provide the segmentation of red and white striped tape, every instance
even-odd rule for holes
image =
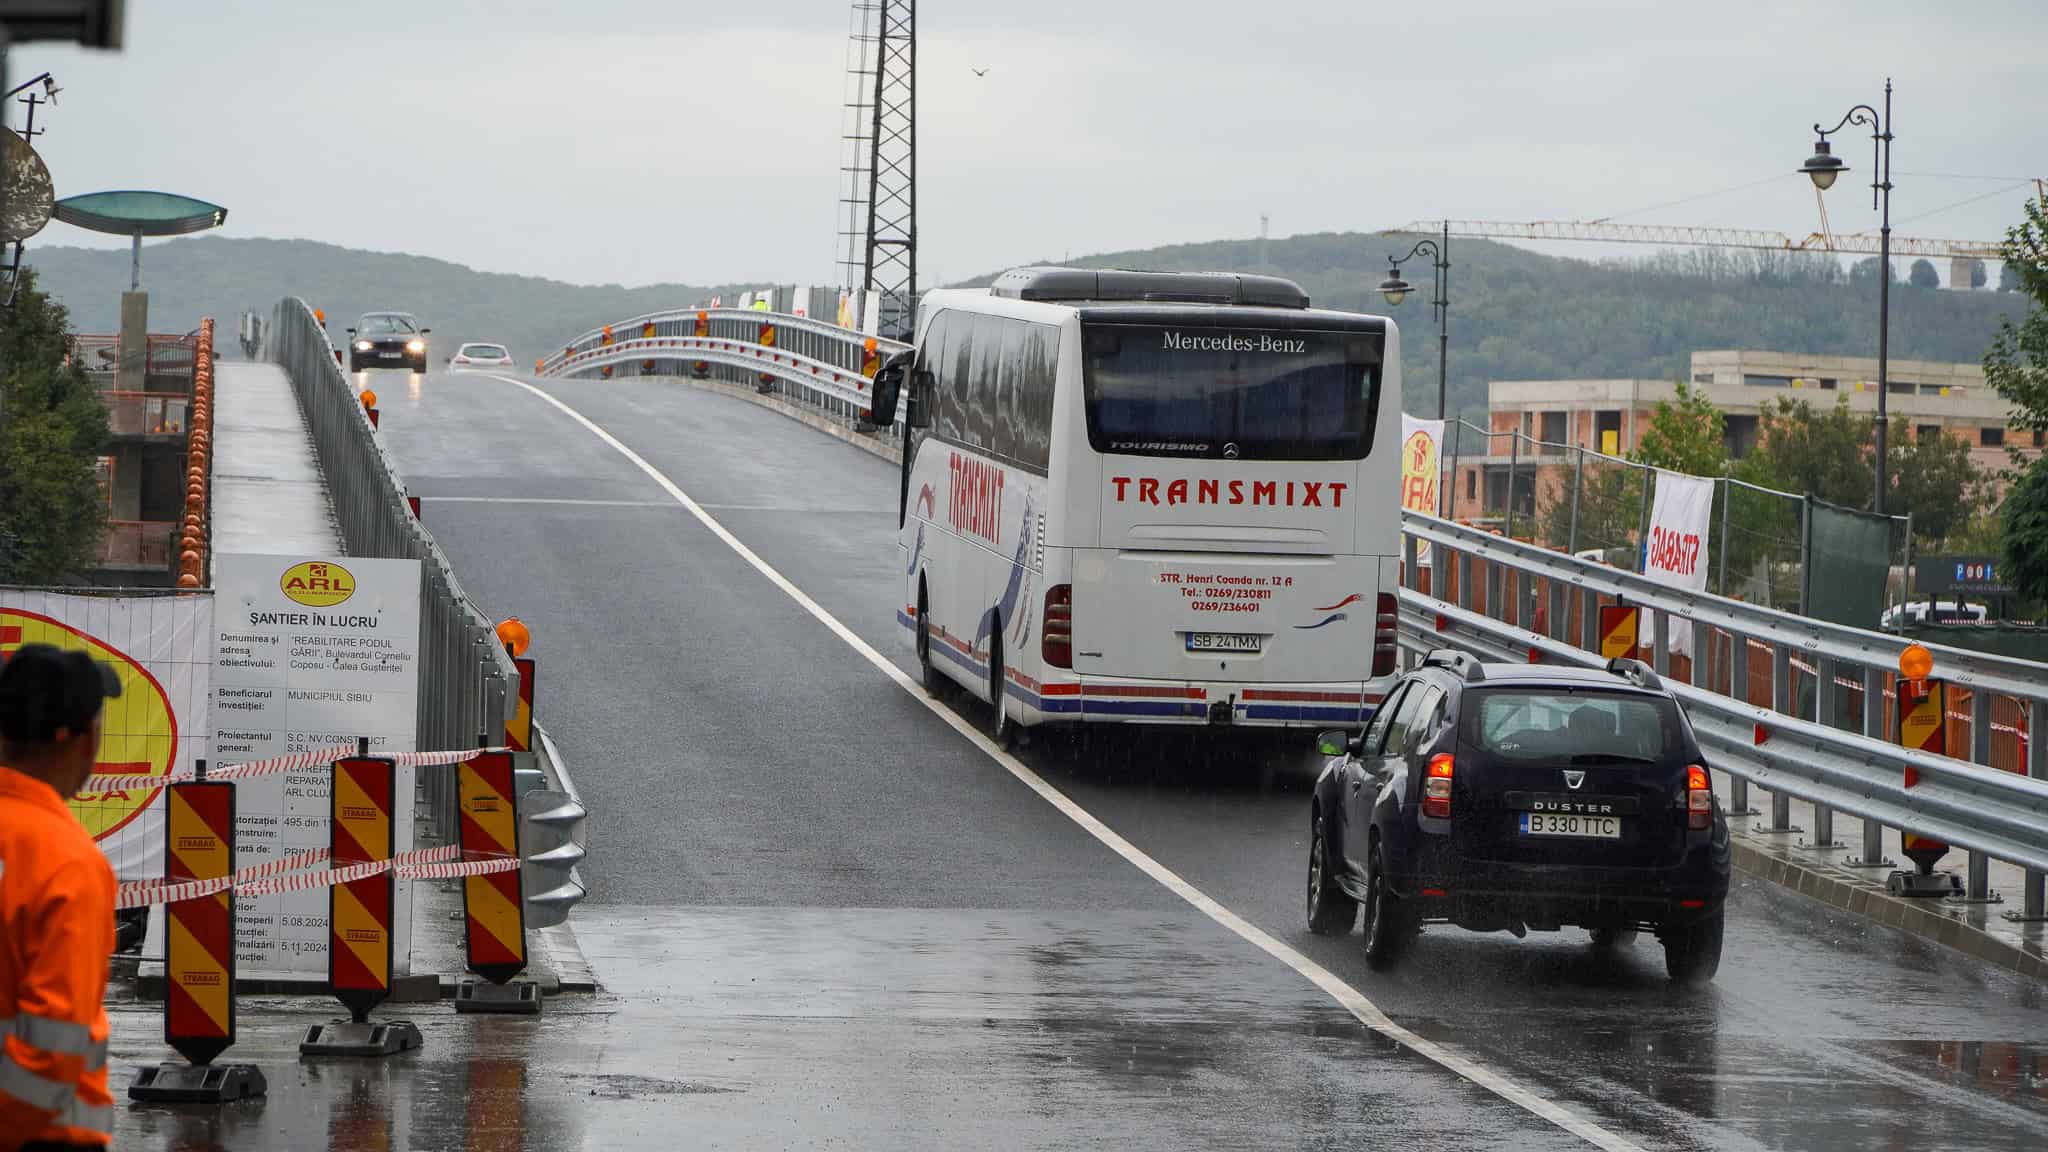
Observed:
[[[356,755],[356,745],[336,745],[210,769],[204,778],[209,781],[232,780],[306,769]],[[79,795],[99,794],[156,788],[197,779],[193,773],[177,773],[165,776],[97,775],[90,777],[78,791]],[[400,766],[421,767],[446,765],[470,760],[482,752],[505,751],[501,748],[395,753],[388,756]]]
[[[459,846],[451,845],[400,853],[389,860],[316,871],[303,871],[330,859],[329,848],[306,850],[274,861],[237,871],[230,877],[170,884],[158,879],[122,884],[117,891],[117,908],[131,908],[196,899],[233,889],[241,896],[254,897],[336,885],[391,871],[403,879],[435,878],[430,874],[415,875],[411,869],[443,867],[460,855]]]
[[[395,872],[402,878],[419,880],[426,879],[443,879],[515,871],[521,867],[520,859],[511,855],[468,861],[411,865],[399,868]]]
[[[160,878],[122,884],[117,891],[117,907],[130,908],[199,898],[258,880],[299,871],[326,861],[331,851],[326,848],[316,848],[292,854],[277,860],[239,870],[230,876],[206,881],[193,881],[171,884]]]

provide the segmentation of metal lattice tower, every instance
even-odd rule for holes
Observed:
[[[840,286],[855,289],[865,284],[870,176],[872,164],[873,88],[879,0],[853,0],[845,72],[843,156],[840,172],[844,191],[839,200],[837,260]]]
[[[879,336],[908,341],[914,328],[916,299],[916,253],[915,0],[875,0],[865,252],[860,284],[879,299]]]

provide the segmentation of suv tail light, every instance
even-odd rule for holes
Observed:
[[[1049,666],[1065,669],[1072,668],[1072,592],[1070,584],[1058,584],[1048,588],[1045,597],[1042,637],[1042,657]]]
[[[1432,757],[1428,763],[1423,792],[1422,815],[1438,818],[1449,818],[1452,814],[1452,790],[1454,770],[1454,758],[1451,754],[1441,753]]]
[[[1688,828],[1692,830],[1706,830],[1712,828],[1713,802],[1709,773],[1702,765],[1692,765],[1687,768],[1687,792],[1686,803]]]
[[[1375,641],[1372,674],[1375,678],[1393,674],[1396,670],[1398,646],[1398,606],[1396,596],[1388,593],[1382,593],[1377,596]]]

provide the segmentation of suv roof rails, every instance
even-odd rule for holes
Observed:
[[[1639,660],[1623,657],[1617,657],[1607,662],[1606,669],[1609,673],[1630,681],[1648,690],[1661,691],[1663,687],[1661,680],[1650,666]]]
[[[1476,658],[1462,651],[1448,648],[1432,649],[1425,657],[1423,663],[1424,667],[1439,667],[1456,672],[1468,683],[1485,681],[1484,667]]]

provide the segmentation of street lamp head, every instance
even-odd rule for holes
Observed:
[[[1400,277],[1398,271],[1394,271],[1378,285],[1378,289],[1390,306],[1399,306],[1413,289],[1412,285]]]
[[[1841,159],[1832,155],[1829,142],[1823,137],[1816,142],[1816,152],[1805,161],[1800,170],[1808,175],[1817,189],[1825,191],[1832,187],[1839,175],[1849,170]]]

